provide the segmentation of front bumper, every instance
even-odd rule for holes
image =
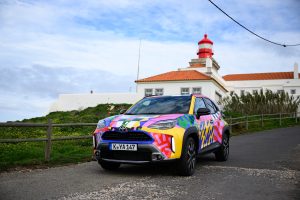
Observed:
[[[97,147],[95,151],[95,156],[97,160],[101,160],[113,162],[132,164],[139,164],[155,162],[170,161],[175,159],[170,159],[165,156],[155,145],[151,144],[140,144],[138,143],[137,151],[122,151],[110,150],[109,145],[111,144],[109,143],[104,143],[102,142],[97,145]]]

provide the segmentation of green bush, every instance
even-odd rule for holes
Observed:
[[[253,94],[248,93],[244,95],[239,96],[235,93],[230,93],[230,95],[222,99],[221,103],[224,107],[225,114],[229,116],[233,116],[234,117],[247,115],[264,114],[284,113],[288,113],[297,112],[298,107],[300,103],[300,97],[295,98],[294,96],[289,96],[289,94],[284,92],[278,93],[274,93],[268,89],[265,93],[261,90]]]

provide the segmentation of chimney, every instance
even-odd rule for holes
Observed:
[[[298,63],[295,63],[294,66],[294,79],[299,79],[299,72],[298,67]]]

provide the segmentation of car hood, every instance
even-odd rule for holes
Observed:
[[[118,128],[122,126],[123,127],[136,129],[135,128],[149,127],[148,126],[155,123],[159,121],[174,119],[176,119],[181,117],[185,114],[169,114],[165,115],[120,115],[111,117],[104,119],[106,127],[114,128]]]

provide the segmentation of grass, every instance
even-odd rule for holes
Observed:
[[[91,160],[92,151],[91,142],[90,140],[83,140],[79,141],[64,141],[54,142],[52,148],[51,158],[50,162],[45,163],[44,158],[44,143],[42,142],[21,143],[15,144],[0,144],[0,155],[1,159],[0,168],[1,171],[16,167],[26,167],[34,165],[45,166],[58,165],[68,163],[75,163],[80,162],[87,161]]]
[[[85,140],[61,141],[52,141],[52,148],[51,157],[49,162],[44,162],[44,154],[45,142],[38,142],[8,143],[0,143],[0,172],[21,167],[37,167],[59,165],[70,163],[77,163],[91,160],[92,156],[92,139],[83,139]],[[48,119],[52,119],[54,123],[68,123],[73,122],[75,123],[80,122],[95,123],[100,119],[104,118],[111,115],[117,114],[119,110],[128,108],[131,104],[101,104],[95,107],[91,107],[81,111],[59,112],[51,113],[43,117],[39,117],[35,118],[22,120],[21,122],[42,123],[47,123]],[[0,127],[0,139],[31,138],[46,138],[46,128],[14,127]],[[91,135],[96,127],[55,127],[53,130],[53,137],[70,136]]]
[[[45,142],[28,142],[11,144],[7,143],[0,143],[0,172],[16,168],[23,167],[35,168],[38,167],[62,165],[69,163],[74,163],[90,161],[92,157],[92,143],[91,139],[83,139],[85,140],[67,141],[52,141],[52,147],[51,158],[49,162],[44,162],[44,154]],[[87,122],[97,122],[98,120],[107,116],[117,114],[120,109],[128,108],[130,104],[119,104],[115,105],[103,104],[92,108],[88,108],[81,111],[59,112],[51,113],[47,116],[24,120],[21,122],[46,123],[51,118],[54,123]],[[14,127],[0,127],[0,139],[17,138],[44,138],[46,135],[46,128]],[[253,122],[249,123],[249,129],[246,131],[245,124],[241,124],[233,126],[233,131],[232,135],[239,135],[239,134],[272,129],[282,127],[295,126],[295,119],[283,119],[281,127],[278,120],[265,121],[263,127],[261,126],[261,122]],[[55,127],[53,130],[53,137],[68,136],[89,135],[94,131],[95,127]],[[299,119],[297,125],[300,125]]]

